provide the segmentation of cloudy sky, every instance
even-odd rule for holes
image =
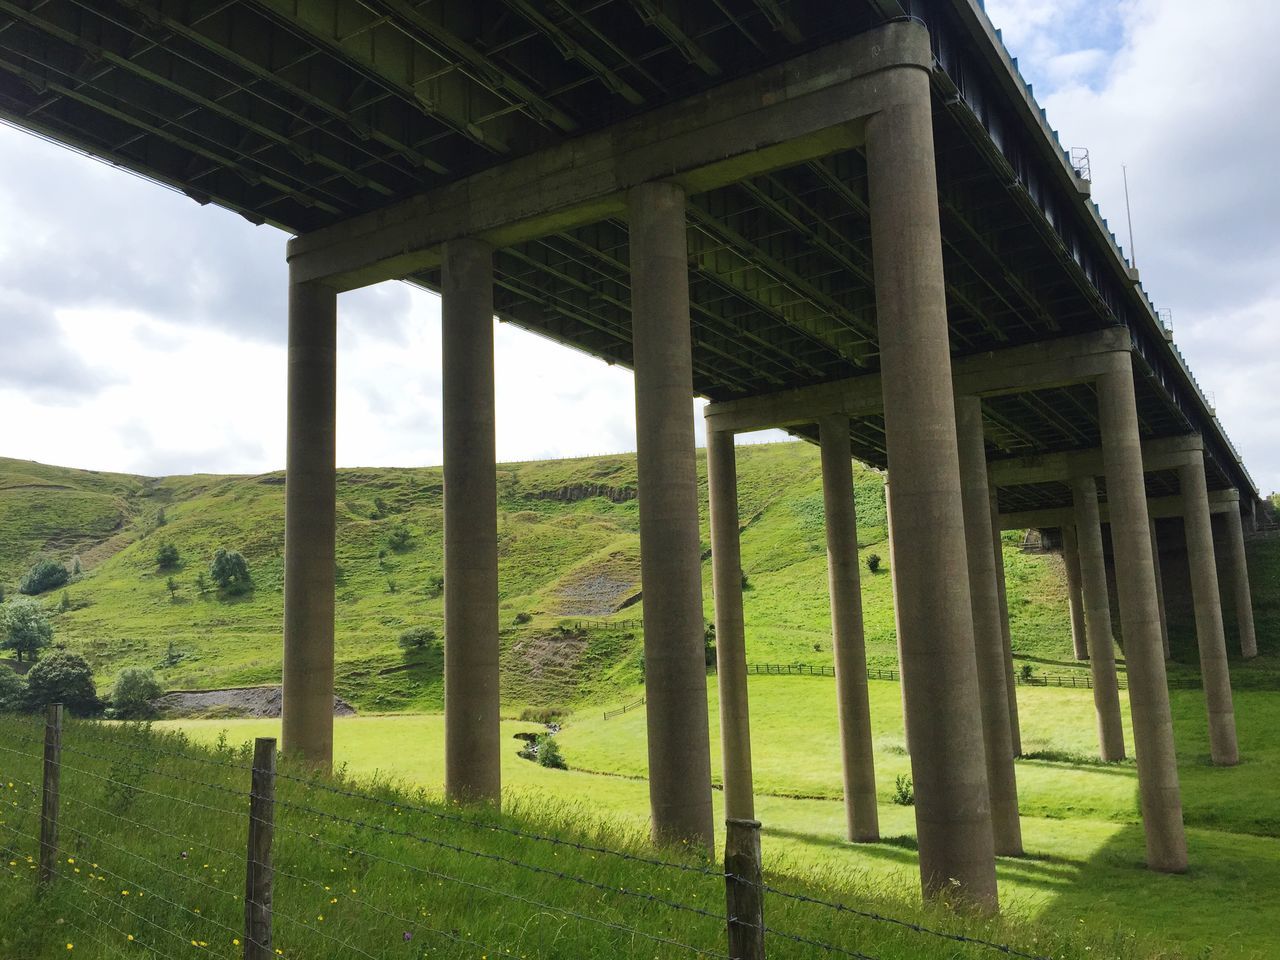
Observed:
[[[285,236],[14,130],[0,128],[0,455],[85,467],[152,474],[184,472],[256,472],[280,468],[284,458]],[[1264,492],[1280,487],[1280,228],[1280,186],[1275,177],[1280,135],[1272,98],[1280,85],[1280,5],[1271,0],[1223,0],[1210,21],[1200,0],[987,0],[986,6],[1066,145],[1089,148],[1096,198],[1127,247],[1121,165],[1129,169],[1137,259],[1148,294],[1172,313],[1176,339]],[[338,459],[342,466],[427,464],[440,462],[439,307],[431,294],[393,283],[341,296]],[[497,332],[498,456],[511,460],[628,450],[635,445],[630,374],[500,324]]]

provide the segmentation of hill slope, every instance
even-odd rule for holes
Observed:
[[[154,666],[170,689],[277,682],[279,677],[283,566],[283,475],[143,478],[0,460],[0,581],[10,593],[22,571],[41,554],[69,563],[78,555],[84,572],[66,589],[71,609],[61,611],[61,593],[48,596],[58,642],[85,653],[105,681],[126,665]],[[637,622],[641,610],[635,458],[628,454],[499,466],[500,595],[503,631],[504,695],[509,704],[569,705],[634,683],[641,673]],[[439,645],[406,654],[395,641],[403,629],[423,624],[442,633],[442,477],[440,469],[343,469],[338,476],[337,665],[339,693],[363,709],[433,708],[441,702]],[[738,454],[743,567],[748,579],[745,603],[751,661],[827,663],[831,660],[820,466],[816,448],[799,442],[741,447]],[[1023,555],[1006,534],[1009,603],[1017,651],[1036,660],[1067,661],[1070,645],[1061,563],[1056,556]],[[887,665],[896,659],[881,474],[861,467],[854,472],[861,548],[886,559],[877,575],[864,571],[863,587],[869,659]],[[241,597],[226,597],[198,585],[218,547],[241,551],[249,562],[255,589]],[[181,561],[173,571],[158,570],[155,553],[163,543],[177,547]],[[711,618],[710,563],[704,563],[706,615]],[[700,482],[705,483],[705,459],[699,458]],[[704,495],[702,540],[707,541]]]

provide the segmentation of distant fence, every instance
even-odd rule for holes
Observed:
[[[25,897],[32,887],[63,920],[53,937],[76,955],[100,947],[107,955],[146,954],[165,960],[205,955],[260,960],[382,960],[427,955],[444,960],[605,956],[626,960],[693,956],[724,960],[766,960],[768,946],[777,956],[844,957],[871,960],[877,938],[901,956],[904,938],[946,942],[947,955],[958,960],[999,954],[1029,960],[1048,958],[969,934],[972,924],[958,917],[954,933],[784,887],[762,872],[759,822],[727,820],[723,861],[695,855],[665,859],[647,848],[617,849],[573,835],[539,832],[520,821],[422,800],[386,787],[366,794],[341,778],[319,778],[304,768],[277,763],[276,740],[260,737],[252,747],[196,751],[180,739],[137,726],[70,721],[54,706],[46,719],[0,715],[0,768],[5,812],[0,824],[0,882],[7,897]]]
[[[645,704],[647,699],[643,696],[614,710],[605,711],[603,715],[603,719],[608,720],[624,714]]]
[[[643,629],[643,620],[639,618],[617,620],[589,619],[569,619],[561,621],[561,625],[577,630],[608,630],[639,631]]]

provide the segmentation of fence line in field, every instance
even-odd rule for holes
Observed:
[[[854,945],[832,942],[832,920],[840,914],[985,951],[1034,960],[1047,959],[1004,944],[906,921],[765,882],[760,865],[760,824],[728,820],[724,870],[711,861],[667,859],[535,831],[450,808],[359,791],[344,781],[276,769],[275,740],[259,738],[251,762],[190,752],[143,728],[61,722],[60,709],[43,724],[14,717],[0,718],[0,723],[27,725],[30,736],[8,735],[0,745],[0,776],[10,788],[0,839],[0,870],[23,883],[31,873],[43,897],[65,886],[78,917],[67,919],[67,931],[110,950],[113,941],[167,960],[231,941],[250,960],[318,955],[316,951],[375,959],[403,955],[403,942],[420,932],[467,956],[538,958],[528,944],[498,943],[497,930],[471,931],[429,920],[426,908],[404,912],[373,892],[359,897],[355,886],[430,884],[429,904],[438,912],[454,890],[468,908],[473,896],[497,897],[532,911],[518,937],[540,916],[559,919],[552,950],[564,952],[563,924],[592,933],[591,947],[619,956],[694,956],[725,960],[762,960],[768,941],[801,944],[817,955],[877,960]],[[359,909],[357,928],[325,928],[325,907],[305,909],[290,896],[300,887],[328,896],[330,904]],[[579,874],[606,862],[623,861],[633,880]],[[122,828],[112,834],[94,835],[86,811],[112,818]],[[532,862],[551,848],[572,848],[581,858]],[[156,841],[173,859],[136,849],[146,837]],[[198,873],[188,849],[195,846],[211,853]],[[635,907],[601,914],[614,898],[622,898]],[[485,837],[507,837],[500,850],[484,849]],[[322,796],[332,796],[343,812],[319,806]],[[229,834],[243,837],[242,853],[222,838]],[[770,924],[764,922],[764,901],[773,903]],[[149,803],[162,824],[147,823]],[[696,888],[704,883],[718,891],[706,896]],[[685,877],[683,896],[672,883]],[[485,867],[467,876],[467,863]],[[291,860],[305,849],[308,860]]]

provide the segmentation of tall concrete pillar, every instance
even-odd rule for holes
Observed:
[[[667,183],[651,183],[634,187],[629,194],[633,351],[635,377],[639,510],[644,620],[649,772],[653,835],[658,842],[689,842],[712,849],[713,833],[700,556],[699,518],[692,399],[692,357],[684,194],[680,187]]]
[[[997,899],[990,806],[984,757],[957,444],[928,73],[923,70],[900,73],[895,80],[906,101],[872,116],[866,123],[866,149],[887,454],[893,481],[895,562],[900,604],[902,670],[906,680],[922,888],[927,898],[961,899],[981,908],[996,909]]]
[[[1178,470],[1183,506],[1200,664],[1208,714],[1210,748],[1213,764],[1223,766],[1235,765],[1239,761],[1232,695],[1227,657],[1203,456],[1198,451],[1190,462],[1183,464]]]
[[[465,239],[447,242],[443,251],[442,288],[443,451],[444,459],[445,793],[457,803],[500,802],[499,652],[493,331],[494,325],[492,251],[484,242]]]
[[[1164,658],[1167,662],[1171,657],[1171,650],[1169,637],[1159,545],[1156,522],[1154,518],[1149,519],[1149,533],[1151,541],[1157,600]]]
[[[755,820],[754,805],[741,566],[734,435],[727,431],[716,431],[708,427],[706,436],[708,492],[716,634],[717,675],[726,819]]]
[[[1139,429],[1131,358],[1126,357],[1123,364],[1097,378],[1103,456],[1114,550],[1118,597],[1128,672],[1129,691],[1148,866],[1155,871],[1180,872],[1187,868],[1187,855],[1167,683],[1159,625]]]
[[[995,570],[998,608],[1005,663],[1006,684],[1010,732],[1014,758],[1022,755],[1016,674],[1013,658],[1004,561],[997,491],[993,485],[989,492],[992,533],[992,541]]]
[[[327,768],[332,762],[333,717],[336,484],[335,434],[336,396],[336,292],[319,282],[291,283],[289,292],[285,538],[284,635],[282,686],[282,746],[285,754]]]
[[[1077,661],[1085,661],[1089,659],[1087,636],[1081,590],[1081,569],[1076,528],[1074,524],[1064,524],[1062,528],[1063,540],[1063,556],[1066,575],[1067,587],[1074,655]]]
[[[890,486],[887,478],[884,484],[884,493],[886,513],[886,533],[888,540],[889,563],[894,614],[896,646],[899,666],[902,662],[902,634],[900,610],[901,606],[897,580],[897,569],[894,550],[893,523],[893,513]],[[910,755],[910,731],[907,711],[906,676],[899,669],[899,684],[902,709],[904,744],[907,754]]]
[[[1111,761],[1124,759],[1125,752],[1103,545],[1095,479],[1090,476],[1073,478],[1072,489],[1088,651],[1101,759]]]
[[[1232,591],[1234,598],[1241,653],[1246,659],[1257,657],[1257,646],[1241,514],[1237,506],[1233,506],[1226,514],[1227,528],[1226,545]]]
[[[878,841],[879,834],[862,609],[849,419],[841,416],[823,418],[819,423],[830,598],[847,831],[848,840],[859,842]]]
[[[991,506],[980,398],[964,395],[955,400],[968,565],[982,722],[995,852],[1004,856],[1019,856],[1023,853],[1007,688],[1008,673],[999,614],[999,601],[992,540]]]

